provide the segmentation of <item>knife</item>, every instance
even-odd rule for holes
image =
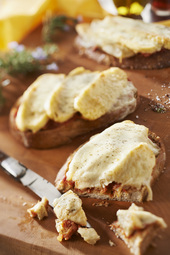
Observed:
[[[55,198],[58,198],[63,194],[58,191],[54,185],[53,185],[48,181],[33,171],[22,164],[17,160],[0,151],[0,165],[2,168],[4,170],[16,180],[20,182],[24,185],[23,186],[27,187],[40,197],[40,198],[45,197],[48,199],[49,203],[50,206],[53,207],[53,202]],[[91,226],[87,221],[87,223],[86,227],[91,227]]]
[[[55,198],[59,198],[62,194],[56,189],[57,188],[45,179],[33,171],[22,164],[17,160],[12,157],[10,157],[4,153],[0,151],[0,164],[2,168],[16,180],[20,182],[26,187],[30,189],[41,198],[45,196],[48,199],[50,206],[54,207],[53,206],[53,202]]]

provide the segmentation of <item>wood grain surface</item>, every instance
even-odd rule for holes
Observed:
[[[102,239],[94,246],[88,244],[83,241],[80,236],[74,236],[71,240],[60,243],[57,240],[57,233],[55,227],[55,216],[51,208],[49,211],[49,217],[41,221],[30,218],[27,211],[38,199],[38,197],[22,185],[0,170],[0,255],[5,255],[22,254],[26,255],[69,254],[77,255],[84,254],[99,254],[103,255],[107,254],[126,255],[130,254],[129,250],[123,242],[115,237],[114,233],[110,230],[108,225],[116,219],[116,210],[123,208],[128,208],[130,203],[110,201],[108,207],[94,205],[100,201],[93,199],[83,198],[83,207],[90,223],[96,230]],[[140,104],[137,110],[126,118],[132,120],[136,123],[143,124],[162,138],[166,148],[167,157],[165,169],[153,188],[153,201],[140,204],[147,210],[161,217],[163,217],[168,226],[147,250],[145,255],[166,255],[170,254],[170,110],[168,104],[166,113],[158,113],[153,111],[151,106],[157,101],[163,104],[169,99],[167,95],[170,91],[170,68],[158,70],[134,70],[136,71],[127,70],[128,75],[138,89],[140,96]],[[69,155],[75,149],[82,143],[88,139],[92,133],[85,136],[74,139],[70,144],[57,148],[49,150],[43,150],[27,149],[13,138],[9,131],[8,117],[10,109],[16,100],[37,76],[37,74],[25,77],[11,78],[11,84],[4,88],[4,94],[6,98],[6,103],[0,115],[0,149],[19,160],[28,167],[38,173],[53,184],[58,171]],[[92,70],[103,70],[108,67],[100,65],[91,60],[85,58],[78,55],[73,45],[75,34],[74,32],[61,35],[57,42],[59,46],[60,51],[58,63],[59,67],[59,72],[67,73],[77,66],[83,66]],[[36,46],[41,44],[41,28],[39,28],[23,41],[25,45],[32,46]],[[109,239],[117,245],[115,246],[110,246]]]

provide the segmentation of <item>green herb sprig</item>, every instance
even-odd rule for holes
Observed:
[[[59,31],[68,31],[74,28],[78,21],[79,20],[63,15],[54,16],[46,18],[43,25],[42,34],[43,38],[46,43],[44,46],[35,48],[36,49],[30,49],[21,44],[19,44],[16,42],[10,42],[10,51],[4,53],[0,53],[0,108],[4,102],[4,98],[2,92],[3,87],[2,82],[5,78],[6,74],[15,75],[22,74],[20,75],[25,75],[30,73],[37,72],[41,71],[41,72],[50,70],[57,71],[58,67],[55,60],[56,58],[56,53],[58,52],[58,48],[56,44],[49,44],[50,41],[51,43]]]
[[[65,16],[66,15],[59,15],[57,16],[47,17],[44,22],[43,27],[42,33],[44,41],[46,42],[50,42],[54,40],[52,39],[55,38],[58,34],[59,31],[68,31],[74,28],[75,26],[78,22],[78,20],[74,18]]]
[[[5,101],[2,93],[3,87],[2,83],[5,78],[7,74],[12,75],[24,75],[35,72],[51,70],[58,70],[58,67],[55,61],[55,55],[58,51],[58,49],[57,45],[53,44],[47,44],[41,47],[38,47],[34,49],[30,49],[16,42],[12,42],[10,45],[11,49],[7,52],[3,53],[0,54],[0,108],[1,108]]]
[[[55,45],[46,45],[42,47],[37,47],[36,49],[32,50],[27,48],[22,45],[20,45],[15,42],[16,45],[13,49],[8,52],[4,53],[0,55],[0,69],[4,71],[8,74],[14,75],[15,74],[25,74],[23,75],[30,73],[44,70],[46,66],[50,61],[52,57],[52,56],[57,50],[57,46]]]

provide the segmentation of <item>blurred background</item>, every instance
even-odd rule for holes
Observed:
[[[166,20],[170,19],[170,0],[112,0],[51,0],[5,0],[0,0],[0,50],[6,50],[9,42],[14,41],[20,42],[23,38],[33,30],[41,23],[43,23],[45,19],[51,15],[56,15],[63,14],[72,17],[77,18],[83,21],[89,21],[95,18],[102,18],[108,14],[117,15],[129,16],[133,18],[140,18],[147,22]]]

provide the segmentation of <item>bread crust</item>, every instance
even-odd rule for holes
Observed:
[[[158,222],[156,222],[147,226],[145,229],[141,230],[136,230],[132,236],[128,237],[125,234],[122,228],[120,227],[118,222],[115,222],[109,226],[111,227],[111,230],[113,230],[117,237],[122,239],[128,247],[133,254],[138,255],[143,255],[146,250],[151,243],[154,238],[159,232],[161,228],[162,228]],[[137,242],[134,241],[138,240],[137,241]]]
[[[73,138],[78,137],[76,136],[82,135],[94,130],[101,128],[105,128],[117,121],[121,120],[131,113],[135,111],[136,108],[139,101],[138,93],[135,90],[133,95],[136,100],[136,104],[127,101],[127,104],[117,111],[113,109],[109,112],[96,120],[92,121],[87,120],[82,118],[80,114],[76,113],[73,118],[63,123],[58,123],[52,122],[53,126],[49,128],[48,125],[42,129],[35,133],[29,130],[24,132],[19,130],[16,125],[16,117],[17,113],[22,97],[17,100],[17,101],[10,111],[9,120],[10,131],[17,140],[24,144],[24,146],[30,148],[43,149],[47,149],[59,146],[71,142]]]
[[[129,186],[123,187],[121,184],[117,183],[113,183],[109,186],[103,189],[99,189],[95,188],[83,190],[78,190],[74,188],[74,183],[72,182],[67,182],[66,179],[66,174],[69,168],[69,165],[75,153],[82,145],[79,148],[70,155],[65,163],[58,173],[55,182],[55,184],[58,190],[62,192],[66,192],[67,190],[71,189],[80,196],[84,197],[88,197],[101,199],[105,199],[122,201],[139,202],[146,201],[149,195],[148,190],[146,186],[143,186],[139,189],[133,188]],[[149,131],[149,135],[148,136],[152,141],[152,142],[156,143],[159,147],[160,148],[159,153],[156,158],[156,163],[154,167],[152,172],[151,185],[151,187],[163,170],[165,162],[166,157],[164,144],[163,143],[160,138],[154,133]],[[109,192],[114,189],[114,192]]]
[[[97,62],[104,65],[118,67],[126,69],[159,69],[163,68],[170,67],[170,50],[166,49],[162,49],[162,50],[149,55],[143,54],[139,54],[139,53],[131,57],[127,58],[123,58],[121,61],[117,58],[104,52],[99,48],[97,46],[95,47],[84,48],[81,43],[81,39],[78,35],[75,40],[75,45],[78,50],[80,55],[84,55],[91,59],[95,60]]]

